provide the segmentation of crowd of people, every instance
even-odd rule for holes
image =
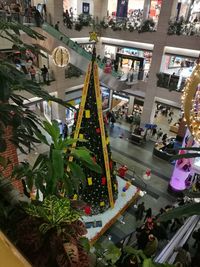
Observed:
[[[166,244],[181,227],[184,224],[185,218],[176,218],[172,220],[161,222],[159,222],[159,216],[175,207],[184,205],[188,200],[185,198],[181,198],[173,205],[168,205],[164,207],[166,208],[161,208],[159,213],[154,216],[151,208],[146,209],[144,203],[144,202],[139,203],[135,212],[136,221],[142,222],[142,225],[136,228],[136,237],[137,241],[136,246],[137,249],[142,250],[146,257],[149,258],[153,257],[160,251],[161,251]],[[182,247],[178,247],[173,251],[177,252],[174,263],[176,267],[197,267],[197,259],[200,249],[200,228],[193,232],[192,237],[193,241],[193,248],[196,248],[196,253],[193,258],[190,253],[190,249],[188,243],[185,243]],[[135,266],[140,266],[138,265],[132,265]]]

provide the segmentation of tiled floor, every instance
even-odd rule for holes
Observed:
[[[168,194],[167,189],[171,174],[173,170],[173,165],[152,155],[154,144],[153,140],[148,140],[145,145],[140,146],[130,143],[129,138],[130,133],[129,131],[130,125],[124,122],[116,123],[113,128],[108,125],[108,131],[110,135],[110,140],[114,159],[119,162],[128,166],[129,170],[127,176],[128,180],[134,178],[133,184],[139,187],[148,193],[141,199],[144,201],[146,208],[152,207],[153,214],[157,214],[161,207],[173,202],[174,198]],[[134,214],[135,209],[133,204],[123,215],[123,222],[117,221],[105,234],[100,241],[107,240],[108,236],[114,242],[118,242],[127,235],[135,230],[136,228],[142,222],[136,222]],[[27,159],[32,165],[38,154],[48,151],[48,147],[45,145],[37,146],[36,150],[27,156],[23,155],[19,155],[20,161]],[[151,168],[151,178],[148,182],[142,178],[144,173],[147,168]],[[133,176],[133,170],[135,174]]]

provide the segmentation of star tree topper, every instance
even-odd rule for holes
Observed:
[[[93,31],[89,33],[90,35],[90,40],[89,38],[90,43],[92,41],[98,42],[98,36],[97,32]]]

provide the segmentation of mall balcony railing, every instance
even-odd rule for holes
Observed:
[[[36,73],[34,81],[39,84],[48,84],[48,86],[51,82],[55,81],[55,78],[52,71],[49,70],[49,71],[46,76],[46,81],[45,83],[42,75],[40,71],[36,71]],[[31,76],[32,75],[28,74],[26,75],[29,80],[31,80]]]
[[[169,22],[168,33],[168,35],[178,35],[195,36],[200,36],[200,21],[188,22],[190,21],[184,20],[181,16],[181,18],[177,20],[176,18],[172,18]]]
[[[157,74],[157,78],[158,78],[157,82],[157,86],[160,87],[165,88],[170,90],[168,91],[176,91],[181,92],[183,90],[185,83],[185,79],[182,79],[180,82],[180,77],[177,75],[172,75],[167,73],[163,73],[161,72]]]

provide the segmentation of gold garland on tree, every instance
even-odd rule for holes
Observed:
[[[193,72],[191,76],[187,80],[186,86],[184,88],[182,98],[182,104],[184,116],[184,120],[186,121],[186,125],[197,142],[200,142],[200,64],[199,61]]]

